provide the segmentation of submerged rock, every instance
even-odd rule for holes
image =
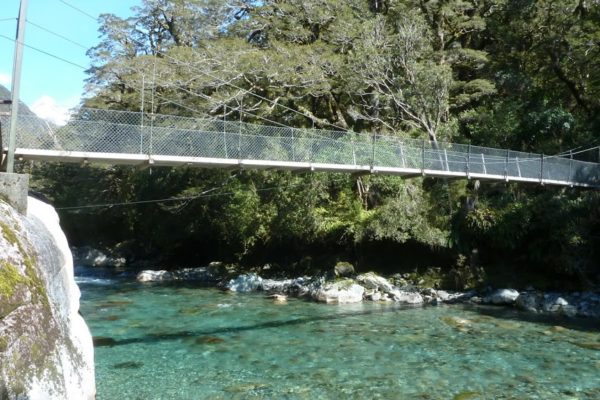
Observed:
[[[287,296],[282,294],[273,294],[266,297],[272,299],[275,303],[282,304],[287,302]]]
[[[195,339],[195,344],[202,345],[210,344],[210,345],[223,343],[226,341],[225,340],[219,337],[213,336],[202,336]]]
[[[439,318],[449,326],[458,330],[462,332],[466,332],[471,327],[472,323],[473,322],[469,320],[461,317],[453,316],[444,316]]]
[[[473,391],[465,391],[455,395],[452,400],[473,400],[479,398],[481,398],[481,393]]]
[[[318,301],[328,303],[337,303],[341,304],[348,303],[356,303],[362,301],[365,290],[363,286],[356,284],[353,280],[347,279],[345,280],[327,283],[316,290],[312,295],[313,298]]]
[[[80,292],[74,280],[72,256],[65,236],[59,225],[58,216],[52,207],[36,199],[28,198],[27,216],[22,216],[0,200],[0,398],[7,399],[92,400],[95,396],[95,384],[92,337],[83,319],[78,313]]]
[[[140,362],[132,361],[128,361],[126,362],[118,363],[113,365],[112,367],[116,369],[138,369],[142,367],[144,363]]]
[[[600,351],[600,342],[570,342],[574,345],[584,349]]]

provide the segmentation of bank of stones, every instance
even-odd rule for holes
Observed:
[[[147,270],[139,272],[137,279],[141,282],[197,281],[216,285],[226,290],[234,292],[252,292],[259,291],[271,295],[277,294],[327,303],[354,303],[363,301],[386,302],[411,305],[434,305],[446,303],[463,303],[484,304],[513,307],[533,313],[559,315],[570,317],[583,317],[600,318],[600,293],[589,292],[562,293],[537,291],[532,289],[523,291],[507,288],[491,290],[459,292],[440,290],[409,285],[403,280],[385,278],[372,272],[355,275],[351,277],[304,276],[295,278],[281,279],[264,278],[256,273],[237,274],[220,263],[211,263],[208,267],[188,268],[173,271],[159,270]]]

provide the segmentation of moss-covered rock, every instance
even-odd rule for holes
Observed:
[[[30,398],[65,399],[90,399],[94,397],[95,391],[91,337],[81,318],[77,313],[79,292],[74,282],[71,256],[55,212],[51,207],[31,198],[28,217],[23,216],[4,203],[0,202],[0,312],[0,399]]]
[[[355,270],[353,265],[351,263],[347,262],[337,262],[334,268],[334,273],[336,277],[347,277],[351,276],[355,274]]]

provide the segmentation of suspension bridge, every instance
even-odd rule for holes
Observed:
[[[595,188],[600,188],[600,164],[573,159],[567,155],[546,155],[444,142],[433,142],[385,135],[261,125],[220,119],[182,117],[178,116],[82,108],[73,113],[69,121],[63,126],[53,125],[32,115],[19,115],[17,119],[17,137],[15,157],[21,160],[117,164],[145,166],[194,166],[206,168],[255,169],[338,172],[361,174],[383,174],[409,177],[422,176],[475,179]],[[10,124],[9,117],[0,117],[3,130]]]

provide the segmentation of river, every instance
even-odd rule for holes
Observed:
[[[462,306],[458,305],[414,308],[368,302],[351,305],[325,305],[292,298],[285,304],[278,304],[260,294],[234,294],[212,288],[183,285],[143,285],[128,277],[116,277],[77,267],[77,279],[82,291],[81,311],[97,341],[95,350],[98,399],[459,399],[600,399],[600,326],[598,321],[570,319],[545,319],[506,308]]]

